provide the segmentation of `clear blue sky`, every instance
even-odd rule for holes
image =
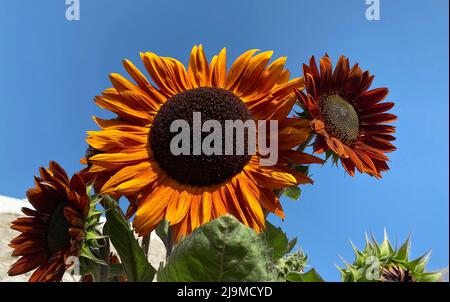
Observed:
[[[81,21],[69,22],[65,19],[65,0],[43,1],[28,0],[18,1],[0,0],[0,100],[2,111],[0,122],[0,194],[23,198],[27,188],[31,186],[38,167],[53,159],[60,162],[71,174],[82,168],[78,161],[85,151],[85,130],[95,129],[90,115],[109,116],[107,112],[98,109],[92,101],[93,97],[109,85],[107,75],[111,72],[124,72],[120,61],[126,57],[139,64],[139,51],[150,51],[177,58],[187,64],[189,51],[194,44],[203,43],[209,58],[226,45],[231,58],[250,48],[275,51],[275,56],[288,56],[288,67],[295,76],[301,75],[300,65],[312,55],[320,56],[327,52],[335,60],[341,53],[349,56],[352,63],[357,62],[376,75],[374,86],[390,87],[390,100],[397,102],[393,112],[398,115],[397,151],[391,155],[391,171],[380,181],[366,176],[348,177],[343,170],[330,166],[312,168],[316,184],[304,189],[302,201],[282,200],[288,217],[285,222],[279,222],[291,237],[298,236],[300,244],[309,256],[311,264],[328,280],[338,280],[339,274],[333,265],[340,264],[338,254],[349,260],[353,259],[349,239],[362,246],[365,231],[373,232],[381,238],[383,227],[387,228],[394,242],[413,233],[413,255],[417,256],[432,247],[433,253],[429,268],[434,269],[448,266],[449,250],[449,169],[449,122],[448,1],[381,0],[381,21],[370,22],[365,19],[365,0],[334,1],[330,0],[253,1],[143,1],[81,0]]]

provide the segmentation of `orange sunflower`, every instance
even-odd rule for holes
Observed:
[[[284,67],[286,58],[280,58],[269,64],[272,52],[247,51],[236,60],[227,73],[225,48],[208,63],[201,44],[192,49],[187,72],[182,63],[172,58],[159,56],[150,52],[140,54],[144,65],[155,86],[127,59],[122,63],[135,83],[117,74],[109,75],[113,88],[107,89],[94,100],[101,107],[117,114],[117,118],[109,120],[93,117],[101,130],[88,132],[87,142],[97,153],[83,160],[90,165],[84,173],[101,182],[100,194],[108,194],[114,197],[127,196],[130,201],[127,216],[135,215],[133,225],[138,235],[147,235],[165,218],[170,224],[176,241],[200,226],[228,212],[257,231],[265,229],[265,210],[284,218],[281,205],[273,190],[312,182],[307,176],[289,167],[293,164],[323,163],[319,158],[291,149],[309,137],[311,130],[307,121],[287,117],[295,102],[295,88],[300,89],[304,86],[301,78],[289,80],[290,74]],[[258,165],[261,155],[173,155],[170,149],[170,143],[175,134],[170,132],[170,125],[175,120],[192,121],[192,112],[200,112],[203,120],[216,120],[222,123],[226,120],[278,120],[278,164],[268,167]]]
[[[76,174],[69,180],[67,174],[57,163],[52,161],[47,169],[40,167],[40,178],[35,176],[35,187],[27,190],[27,199],[35,209],[21,208],[26,217],[19,218],[12,222],[11,228],[22,233],[11,241],[10,245],[14,250],[11,256],[22,256],[19,260],[11,266],[8,272],[9,276],[20,275],[36,269],[28,280],[31,282],[60,281],[67,267],[66,262],[67,258],[71,256],[78,257],[85,234],[84,228],[86,218],[89,213],[90,204],[85,185],[80,176]]]
[[[387,112],[394,107],[394,102],[383,102],[388,93],[388,88],[380,88],[369,90],[374,77],[367,71],[363,72],[357,64],[350,68],[348,59],[341,55],[334,71],[329,57],[326,55],[320,59],[320,72],[313,56],[310,60],[310,66],[303,64],[306,92],[296,91],[301,105],[307,118],[312,119],[311,124],[312,129],[317,135],[314,145],[314,153],[332,152],[335,162],[340,159],[342,166],[353,177],[355,173],[355,168],[361,173],[366,173],[377,178],[382,178],[381,172],[389,170],[387,153],[397,149],[391,142],[396,138],[392,135],[395,131],[395,127],[387,124],[394,121],[398,118],[393,114]]]

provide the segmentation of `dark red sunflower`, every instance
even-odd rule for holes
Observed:
[[[66,262],[67,258],[71,256],[79,257],[81,245],[85,237],[85,223],[89,213],[90,205],[85,183],[77,173],[70,180],[64,169],[52,160],[48,169],[40,167],[40,177],[35,177],[35,187],[27,190],[27,199],[35,209],[21,208],[26,217],[19,218],[12,222],[11,228],[22,233],[11,241],[10,245],[14,250],[11,256],[21,256],[19,260],[10,267],[8,275],[13,276],[23,274],[36,269],[28,280],[31,282],[60,281],[67,267]]]
[[[381,172],[389,170],[387,153],[397,149],[391,142],[396,138],[392,135],[395,131],[395,127],[387,124],[396,120],[396,115],[387,112],[394,107],[394,102],[383,102],[388,93],[388,88],[380,88],[369,90],[374,77],[368,71],[364,71],[356,64],[350,68],[349,61],[346,57],[341,56],[334,70],[330,58],[326,55],[320,59],[320,68],[317,67],[314,55],[310,60],[310,65],[303,65],[306,91],[297,91],[300,104],[304,110],[304,114],[311,119],[310,125],[317,135],[314,144],[314,153],[321,153],[326,152],[333,155],[335,161],[340,160],[344,169],[353,177],[355,173],[355,168],[361,173],[366,173],[381,179]]]

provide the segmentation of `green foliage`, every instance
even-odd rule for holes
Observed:
[[[81,272],[84,274],[92,274],[94,278],[98,278],[99,265],[104,266],[108,264],[102,259],[101,250],[103,242],[105,238],[99,231],[99,220],[103,212],[96,209],[101,199],[98,195],[91,195],[92,190],[92,186],[87,186],[86,190],[89,197],[90,207],[86,220],[84,228],[85,236],[80,249],[80,262]]]
[[[267,246],[270,247],[270,253],[272,260],[272,265],[275,271],[277,281],[304,282],[323,282],[323,280],[314,269],[312,269],[306,273],[303,273],[307,263],[307,257],[301,249],[291,253],[297,242],[297,237],[289,241],[286,235],[281,228],[276,227],[266,220],[266,230],[264,233],[264,237],[267,242]]]
[[[286,281],[291,282],[325,282],[323,278],[314,270],[316,269],[312,269],[305,273],[293,272],[289,272],[287,276],[285,278]]]
[[[159,223],[155,230],[155,231],[157,235],[161,240],[165,246],[166,250],[168,248],[169,234],[168,235],[169,224],[167,220],[165,219]]]
[[[288,247],[289,243],[288,239],[286,235],[279,226],[278,228],[273,225],[268,221],[266,221],[266,230],[264,234],[267,244],[271,249],[272,256],[275,261],[283,257],[288,251]]]
[[[302,191],[300,187],[298,186],[292,186],[283,190],[283,194],[292,200],[296,201],[300,199]],[[309,166],[295,164],[291,166],[293,167],[292,168],[299,172],[303,173],[304,175],[309,176]]]
[[[106,215],[107,221],[104,227],[104,233],[109,235],[111,242],[116,249],[119,255],[125,272],[129,281],[151,282],[154,278],[155,270],[150,264],[145,254],[134,235],[134,234],[116,201],[108,196],[104,197],[104,205],[106,210]]]
[[[265,252],[267,248],[265,240],[251,229],[240,223],[237,219],[230,215],[225,215],[204,225],[182,240],[174,249],[165,267],[161,268],[158,273],[158,281],[190,282],[195,281],[216,281],[221,282],[240,281],[245,282],[268,281],[274,279],[269,269],[269,261]]]
[[[339,160],[339,156],[336,154],[330,149],[325,152],[326,156],[326,159],[324,160],[328,161],[331,156],[332,160],[332,166],[336,166],[337,168]]]
[[[437,272],[425,272],[425,267],[429,259],[430,253],[427,253],[413,260],[409,260],[410,246],[410,237],[398,248],[393,248],[385,230],[383,242],[379,245],[373,236],[371,241],[366,235],[366,244],[364,249],[360,251],[352,244],[355,255],[355,259],[353,265],[343,260],[346,266],[345,268],[339,268],[343,282],[359,282],[382,281],[406,281],[406,280],[418,282],[434,282],[439,281],[442,277],[443,271]],[[395,272],[393,275],[388,272]]]
[[[277,260],[276,265],[277,270],[278,280],[283,281],[292,281],[288,277],[293,274],[294,276],[300,274],[300,275],[304,273],[304,270],[307,264],[307,257],[300,248],[293,253],[287,254],[281,258]]]
[[[286,188],[284,191],[284,195],[293,200],[299,200],[302,191],[301,190],[298,186],[293,186]]]

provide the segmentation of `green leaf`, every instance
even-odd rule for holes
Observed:
[[[226,282],[267,281],[273,279],[268,267],[268,262],[265,253],[267,248],[264,238],[258,235],[250,228],[240,223],[237,219],[230,215],[225,215],[204,225],[182,240],[174,249],[165,267],[161,268],[158,274],[158,281],[187,282],[203,281],[208,282]]]
[[[169,228],[169,224],[167,220],[165,219],[159,223],[155,230],[155,231],[157,235],[165,245],[166,249],[168,248],[168,236],[169,236],[168,232]]]
[[[97,232],[88,232],[86,235],[85,240],[99,240],[104,239],[109,237],[107,236],[102,235],[95,233]]]
[[[327,150],[325,154],[326,154],[326,160],[325,158],[326,162],[332,155],[333,157],[333,152],[331,150]]]
[[[293,239],[289,241],[287,251],[287,253],[290,253],[293,249],[297,243],[297,237],[293,238]]]
[[[97,257],[92,251],[89,245],[85,243],[86,244],[82,244],[80,252],[80,256],[90,260],[91,261],[97,264],[104,265],[106,265],[106,263],[102,260]]]
[[[122,265],[122,264],[118,263],[120,264],[110,264],[109,267],[109,278],[121,277],[122,275],[126,274]]]
[[[281,228],[275,226],[268,221],[266,221],[266,230],[264,233],[268,246],[272,249],[273,253],[273,260],[277,260],[284,256],[288,251],[288,243],[289,245],[288,239],[286,235]]]
[[[398,250],[396,254],[396,259],[402,261],[408,261],[408,257],[410,252],[410,237],[407,238],[407,239]]]
[[[286,277],[286,281],[293,282],[325,282],[323,278],[314,270],[316,269],[311,269],[311,270],[305,273],[293,272],[289,272],[287,276]]]
[[[110,241],[116,249],[122,262],[123,267],[130,282],[139,281],[151,282],[153,279],[156,271],[150,264],[134,234],[130,227],[128,222],[125,218],[116,201],[108,196],[104,197],[104,203],[106,210],[106,215],[107,221],[103,230],[110,236]]]
[[[443,271],[434,272],[424,273],[420,276],[419,282],[442,282],[443,280],[443,278],[442,278],[445,272],[445,270],[441,270]]]
[[[307,176],[308,176],[309,172],[309,166],[299,165],[294,165],[293,168],[297,171],[302,173]]]
[[[301,189],[299,187],[295,186],[292,186],[285,189],[284,194],[285,195],[289,198],[293,200],[298,200],[300,198],[301,194]]]

